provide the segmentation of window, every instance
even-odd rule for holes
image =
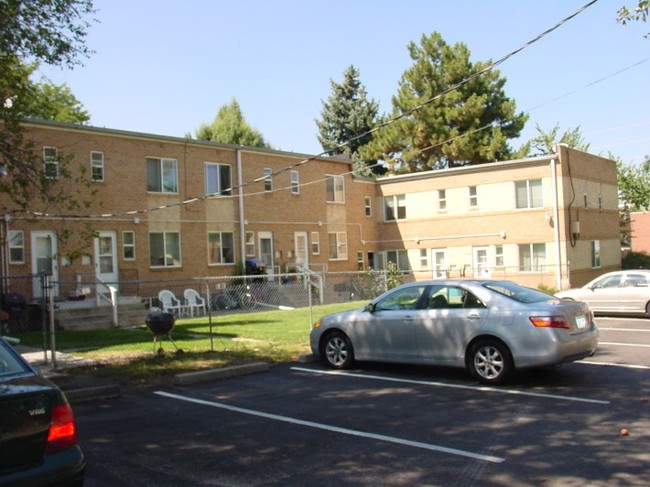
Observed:
[[[149,237],[150,259],[150,267],[181,267],[180,242],[180,234],[176,232],[159,232],[157,233],[150,233]]]
[[[25,262],[24,259],[25,252],[24,245],[24,231],[10,230],[8,235],[9,245],[9,262],[12,264],[22,264]]]
[[[408,252],[405,250],[398,250],[394,251],[386,251],[386,261],[394,263],[398,268],[398,269],[407,271],[410,270],[410,266],[408,256]]]
[[[504,255],[503,246],[498,244],[495,248],[495,266],[498,267],[503,267],[504,265]]]
[[[428,250],[426,249],[420,249],[420,268],[422,269],[426,269],[429,267]]]
[[[327,175],[326,178],[326,201],[329,202],[341,203],[345,202],[344,193],[344,181],[343,176],[337,176]]]
[[[320,244],[319,233],[317,232],[311,232],[311,249],[312,255],[320,255]]]
[[[264,191],[268,192],[272,192],[273,188],[272,169],[270,168],[264,168]]]
[[[247,231],[245,234],[245,253],[247,257],[254,257],[255,255],[255,245],[254,232]]]
[[[539,208],[543,207],[542,179],[534,180],[518,181],[515,183],[516,201],[516,208],[520,209],[531,208]]]
[[[233,233],[225,232],[210,232],[208,235],[208,264],[234,264],[234,242]]]
[[[147,190],[151,192],[166,193],[178,193],[178,173],[177,160],[164,158],[146,158],[147,166]]]
[[[232,193],[231,166],[227,164],[223,164],[207,162],[205,164],[205,173],[206,195],[217,195],[230,196]]]
[[[447,208],[446,193],[446,189],[441,189],[443,190],[438,190],[438,207],[439,211],[445,211]]]
[[[389,196],[384,198],[385,217],[385,221],[405,220],[406,216],[405,195],[400,195]]]
[[[587,209],[589,207],[588,202],[588,197],[587,193],[584,193],[583,196],[583,200],[584,208]]]
[[[347,241],[347,234],[344,232],[334,232],[332,233],[328,233],[329,245],[329,260],[345,260],[348,258]]]
[[[470,186],[469,189],[469,207],[474,208],[478,207],[478,203],[477,188],[476,186]]]
[[[364,252],[362,251],[358,251],[357,254],[357,269],[361,271],[365,269],[365,265]]]
[[[132,231],[126,231],[122,233],[123,260],[135,260],[136,255],[135,252],[135,233]]]
[[[104,156],[103,152],[95,151],[91,151],[90,157],[91,159],[91,177],[93,181],[104,181]]]
[[[294,194],[299,194],[299,188],[300,184],[299,179],[299,175],[298,171],[291,171],[291,193]]]
[[[602,195],[599,194],[598,197],[598,209],[601,210],[603,209],[603,200]]]
[[[372,198],[368,196],[364,197],[364,201],[365,215],[369,217],[372,216]]]
[[[520,271],[524,272],[529,271],[544,271],[546,266],[546,247],[544,243],[536,243],[534,244],[527,244],[519,245],[519,255]]]
[[[592,241],[591,244],[591,264],[592,268],[597,268],[601,267],[600,248],[600,241]]]
[[[54,147],[44,147],[43,151],[44,173],[46,178],[51,179],[57,179],[59,175],[58,149]]]

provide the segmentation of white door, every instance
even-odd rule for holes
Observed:
[[[438,249],[431,249],[433,264],[433,278],[446,278],[451,276],[448,276],[447,257],[447,251]]]
[[[259,258],[266,266],[267,274],[271,275],[275,273],[274,272],[273,239],[272,232],[258,232],[259,250]]]
[[[308,245],[307,236],[307,232],[294,232],[294,240],[295,262],[297,266],[303,266],[308,267],[308,250],[307,252]]]
[[[58,279],[59,281],[57,258],[57,241],[55,232],[43,231],[36,231],[31,233],[32,265],[32,274],[39,274],[43,273],[52,276],[52,280],[55,284],[51,294],[58,297]],[[44,297],[44,291],[42,288],[40,279],[33,279],[33,293],[34,297]]]
[[[490,269],[488,263],[488,247],[473,247],[473,276],[477,278],[485,278],[490,277]]]
[[[94,240],[95,256],[95,272],[97,280],[101,283],[114,283],[116,288],[119,279],[118,274],[117,246],[116,237],[116,233],[112,231],[100,231]]]

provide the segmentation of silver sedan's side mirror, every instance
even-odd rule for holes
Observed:
[[[365,312],[366,311],[370,313],[373,313],[375,310],[375,304],[373,303],[368,303],[365,308]]]

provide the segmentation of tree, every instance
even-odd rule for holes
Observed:
[[[233,144],[256,147],[271,148],[271,145],[266,141],[261,133],[256,129],[250,126],[243,116],[239,103],[233,98],[230,103],[220,107],[216,116],[212,124],[201,124],[195,133],[196,139],[226,144]]]
[[[322,101],[321,120],[315,120],[319,131],[318,139],[324,151],[331,155],[346,155],[353,159],[356,168],[355,172],[368,175],[373,173],[378,174],[385,174],[385,167],[377,165],[377,161],[372,159],[366,161],[359,153],[359,149],[373,139],[371,131],[375,125],[378,113],[378,103],[374,100],[368,100],[366,90],[360,80],[360,71],[351,64],[343,73],[343,80],[340,84],[330,80],[332,93],[326,101]]]
[[[634,21],[641,21],[646,22],[647,20],[650,8],[650,0],[639,0],[636,7],[631,7],[623,6],[618,11],[617,21],[623,25],[625,25],[629,22]],[[650,34],[646,34],[645,38],[649,38]]]
[[[650,156],[646,156],[646,160],[639,165],[631,164],[627,164],[617,160],[619,198],[627,211],[646,211],[650,209]]]
[[[76,124],[87,124],[90,120],[90,115],[79,100],[74,95],[66,84],[56,85],[46,80],[33,84],[34,94],[31,105],[27,107],[26,116],[30,117]]]
[[[435,32],[428,36],[422,36],[419,46],[412,42],[407,46],[414,65],[402,74],[397,95],[392,98],[393,113],[381,121],[383,128],[375,133],[373,141],[363,148],[364,156],[384,160],[393,172],[415,172],[437,168],[486,163],[508,158],[512,153],[507,140],[518,137],[527,119],[527,114],[515,114],[515,102],[506,96],[503,89],[506,81],[497,70],[489,69],[490,63],[471,63],[469,49],[462,43],[447,45],[439,33]]]
[[[536,128],[538,136],[532,139],[525,145],[527,155],[530,156],[552,154],[556,151],[555,146],[558,144],[565,144],[570,147],[581,151],[588,152],[590,145],[584,141],[581,131],[580,126],[565,131],[559,137],[560,124],[556,124],[550,132],[545,132],[537,123]]]
[[[64,189],[59,180],[73,177],[68,160],[60,154],[60,179],[53,179],[45,177],[42,156],[23,140],[21,122],[23,118],[36,114],[38,97],[46,91],[71,101],[70,94],[65,87],[58,89],[51,86],[33,84],[29,78],[34,66],[25,62],[38,62],[71,68],[81,63],[80,59],[91,54],[85,43],[86,30],[89,26],[86,16],[95,13],[92,0],[1,0],[0,5],[0,106],[0,165],[2,169],[0,180],[0,192],[9,194],[14,207],[8,209],[23,209],[38,199],[47,203],[63,204],[68,210],[81,204]]]

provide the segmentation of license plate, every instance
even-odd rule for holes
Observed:
[[[581,315],[576,317],[576,324],[578,328],[585,328],[587,325],[587,317],[583,315]]]

